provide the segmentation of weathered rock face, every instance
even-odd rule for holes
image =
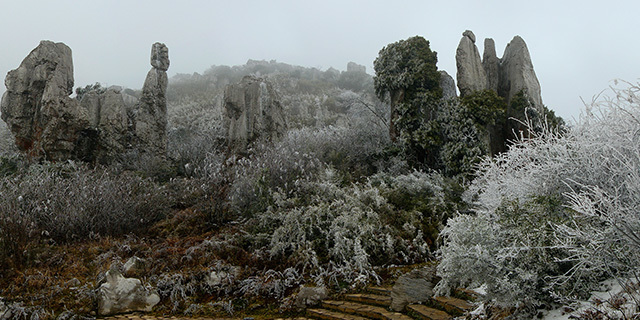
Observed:
[[[16,146],[34,159],[61,160],[74,158],[76,146],[82,131],[89,127],[89,119],[86,110],[80,107],[78,101],[69,97],[73,90],[73,69],[71,49],[62,43],[56,43],[48,41],[42,41],[22,62],[18,68],[9,72],[5,80],[7,90],[4,95],[0,107],[3,119],[8,125],[15,138]]]
[[[505,49],[503,56],[500,63],[500,79],[498,89],[498,94],[506,98],[508,104],[514,95],[521,91],[524,91],[536,108],[542,108],[543,104],[542,102],[540,85],[534,70],[530,55],[526,44],[520,36],[515,36]]]
[[[478,50],[475,44],[475,35],[470,31],[468,30],[463,33],[463,36],[456,51],[457,75],[457,83],[461,96],[465,96],[475,91],[484,90],[487,86],[487,79]]]
[[[445,71],[441,70],[440,73],[441,74],[440,85],[442,89],[443,99],[446,100],[454,98],[457,96],[456,89],[456,85],[454,79]]]
[[[258,139],[274,140],[279,138],[286,132],[286,124],[284,119],[283,110],[275,91],[269,82],[264,79],[251,76],[246,76],[237,84],[230,85],[226,88],[224,96],[225,118],[225,125],[230,149],[236,152],[244,152],[248,144]]]
[[[295,305],[299,309],[303,309],[309,306],[312,306],[320,304],[320,302],[328,297],[328,290],[324,287],[301,287],[300,290],[296,296]]]
[[[500,59],[496,56],[495,44],[494,40],[487,37],[484,41],[484,48],[482,64],[486,74],[487,78],[487,88],[498,92],[498,86],[500,75],[499,76]]]
[[[135,132],[138,148],[142,151],[163,157],[166,155],[167,141],[167,118],[166,91],[168,83],[168,79],[166,71],[169,66],[168,49],[164,44],[156,43],[152,46],[151,57],[151,64],[153,68],[148,72],[142,91],[142,95],[138,104],[134,107],[135,113]]]
[[[8,125],[15,138],[16,145],[34,159],[58,160],[77,159],[93,162],[109,163],[119,158],[122,153],[130,149],[163,157],[166,153],[167,140],[166,89],[168,81],[166,71],[169,67],[168,50],[165,45],[158,43],[153,45],[151,55],[152,70],[148,73],[140,101],[134,97],[123,93],[121,87],[111,87],[105,91],[89,91],[79,100],[70,98],[73,88],[73,69],[71,51],[65,44],[42,41],[23,61],[18,69],[9,72],[5,81],[7,89],[1,103],[2,118]]]
[[[100,286],[98,290],[98,314],[102,316],[138,311],[149,312],[161,300],[156,292],[149,292],[145,289],[140,280],[132,278],[126,278],[119,272],[117,268],[112,267],[106,274],[107,281]]]
[[[391,308],[396,311],[402,311],[406,305],[414,303],[423,303],[429,300],[434,294],[433,289],[439,280],[436,275],[436,266],[428,266],[420,269],[415,269],[410,272],[399,277],[392,289],[391,295],[392,301]]]
[[[360,65],[354,62],[349,62],[347,65],[347,72],[355,72],[366,73],[366,66]]]

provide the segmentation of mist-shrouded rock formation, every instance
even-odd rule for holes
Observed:
[[[239,83],[230,85],[225,89],[224,100],[225,128],[226,128],[228,144],[231,150],[238,152],[244,152],[248,144],[259,139],[273,140],[281,137],[286,132],[286,124],[282,106],[276,92],[273,87],[267,80],[253,76],[245,76]]]
[[[71,49],[63,43],[56,43],[49,41],[42,41],[22,62],[18,68],[9,72],[6,77],[5,83],[7,90],[3,96],[1,104],[2,119],[6,122],[15,138],[15,142],[19,149],[35,159],[62,160],[76,157],[76,147],[85,130],[89,127],[89,119],[87,111],[79,105],[78,101],[70,97],[74,87],[72,54]]]
[[[153,68],[148,72],[142,91],[142,95],[138,104],[135,108],[135,134],[140,150],[160,156],[165,155],[167,146],[167,110],[166,93],[168,82],[167,71],[170,63],[168,55],[168,49],[164,44],[156,43],[152,45],[151,60],[151,64]]]
[[[463,34],[463,36],[456,51],[457,73],[457,83],[461,96],[465,96],[475,91],[484,90],[487,86],[487,77],[475,42],[476,38],[472,31],[466,30]]]
[[[71,48],[62,43],[56,43],[49,41],[42,41],[23,61],[18,68],[9,72],[5,80],[6,90],[1,103],[2,118],[7,124],[14,136],[16,145],[32,159],[57,161],[71,159],[75,159],[92,162],[109,163],[120,158],[124,152],[133,151],[165,157],[167,142],[166,128],[167,124],[166,98],[167,78],[166,71],[169,67],[168,50],[164,44],[157,43],[153,45],[151,55],[151,64],[153,68],[148,73],[139,101],[123,92],[121,87],[112,87],[105,90],[95,90],[87,92],[79,99],[70,98],[74,84]]]
[[[456,52],[457,76],[457,84],[462,97],[474,92],[488,89],[496,91],[509,104],[515,95],[522,91],[536,109],[541,110],[543,106],[540,85],[534,70],[529,51],[525,42],[520,36],[515,36],[506,47],[502,58],[497,58],[494,40],[489,38],[484,40],[484,51],[482,61],[475,43],[475,35],[467,29],[464,33]]]

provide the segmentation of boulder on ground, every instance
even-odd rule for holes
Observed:
[[[423,303],[429,300],[434,294],[433,289],[439,280],[436,275],[436,269],[435,264],[421,268],[412,270],[410,272],[399,277],[392,289],[391,295],[392,301],[391,308],[396,311],[402,311],[408,304],[419,303]]]
[[[149,291],[144,287],[139,279],[131,278],[125,278],[114,264],[106,274],[106,282],[101,285],[98,290],[98,315],[104,316],[130,312],[150,312],[155,305],[160,301],[159,295],[155,292]]]

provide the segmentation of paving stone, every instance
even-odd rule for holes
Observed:
[[[412,318],[400,313],[388,311],[387,309],[377,306],[366,305],[354,302],[324,300],[321,305],[325,308],[336,310],[346,313],[355,314],[369,318],[384,320],[412,320]]]
[[[348,314],[325,309],[307,309],[307,312],[310,316],[322,319],[331,320],[364,320],[368,319],[359,316]]]
[[[424,305],[407,305],[407,309],[413,312],[418,318],[425,320],[449,320],[454,318],[444,311],[428,307]]]
[[[451,314],[456,315],[462,314],[473,309],[473,305],[466,301],[461,299],[450,297],[446,297],[440,296],[435,298],[434,296],[433,301],[444,310]]]
[[[374,294],[360,293],[358,294],[349,294],[345,295],[345,299],[351,301],[364,303],[369,304],[373,304],[387,307],[391,305],[391,297],[382,295]]]
[[[371,287],[367,287],[367,289],[368,291],[376,294],[385,295],[389,296],[392,290],[392,289],[388,287],[374,286],[369,286]]]

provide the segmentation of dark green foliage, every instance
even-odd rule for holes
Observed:
[[[429,167],[437,167],[437,158],[438,150],[442,142],[439,125],[435,121],[439,102],[442,96],[442,91],[440,87],[440,74],[437,70],[437,54],[430,49],[429,42],[420,36],[390,44],[383,48],[374,62],[374,69],[376,73],[374,80],[374,87],[377,95],[382,101],[389,95],[391,102],[391,119],[390,136],[404,145],[409,160],[416,168],[425,165]]]
[[[494,90],[484,90],[475,92],[462,98],[461,101],[465,111],[465,116],[474,120],[474,123],[480,126],[499,126],[503,124],[506,116],[506,103],[503,98],[498,95]]]
[[[440,75],[437,70],[437,53],[430,50],[429,42],[422,37],[416,36],[405,40],[401,40],[395,43],[390,44],[380,50],[379,55],[374,62],[374,68],[376,75],[374,78],[374,85],[376,93],[380,99],[384,99],[389,92],[393,96],[395,92],[404,91],[404,101],[413,100],[419,93],[428,92],[432,92],[439,97],[442,95],[440,85]]]

